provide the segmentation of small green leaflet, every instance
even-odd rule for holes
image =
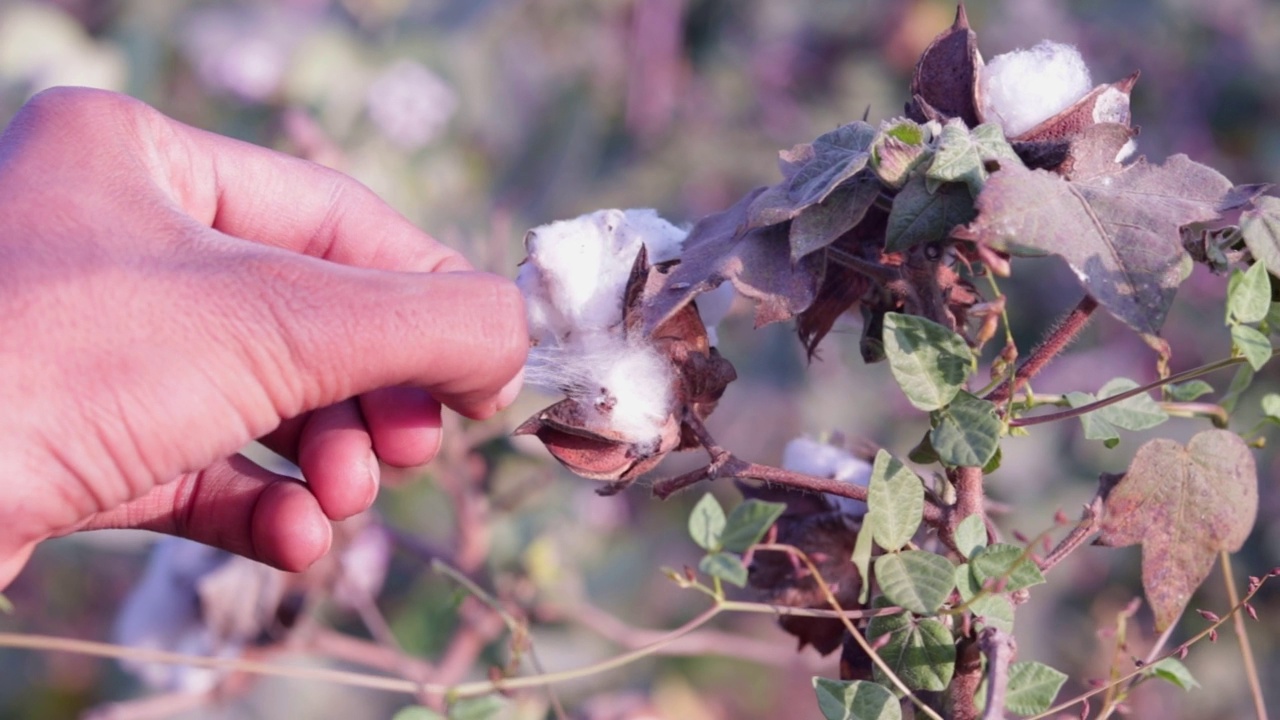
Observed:
[[[1219,401],[1219,405],[1229,413],[1233,413],[1241,395],[1250,387],[1255,375],[1255,371],[1250,365],[1244,364],[1238,368],[1229,386],[1227,391]]]
[[[889,689],[876,683],[865,681],[839,681],[821,677],[814,677],[812,682],[816,693],[820,710],[826,720],[902,720],[901,710],[898,700]]]
[[[1186,691],[1201,687],[1184,664],[1175,658],[1167,657],[1143,669],[1145,676],[1164,680]]]
[[[885,314],[883,322],[883,340],[892,373],[910,402],[919,409],[929,411],[940,409],[950,403],[963,386],[975,363],[972,352],[962,337],[943,326],[921,317],[890,312]]]
[[[494,720],[503,710],[508,708],[509,702],[496,696],[489,696],[460,700],[450,705],[448,716],[450,720]]]
[[[1042,713],[1050,707],[1067,678],[1064,673],[1041,663],[1029,661],[1011,663],[1009,671],[1008,686],[1006,698],[1006,709],[1018,715],[1032,715]]]
[[[930,434],[930,442],[938,458],[943,464],[954,467],[984,467],[993,459],[998,449],[1003,426],[997,415],[994,404],[961,390],[949,405],[932,413],[933,429]]]
[[[690,535],[697,544],[704,549],[713,552],[720,550],[722,546],[721,538],[726,524],[726,517],[720,504],[711,493],[706,493],[695,506],[690,516],[688,526]]]
[[[1280,394],[1274,393],[1270,393],[1261,398],[1261,408],[1266,418],[1274,422],[1280,422]],[[4,596],[0,596],[1,602]]]
[[[738,505],[729,515],[720,538],[721,546],[726,550],[738,553],[744,552],[751,546],[759,542],[762,537],[784,512],[787,506],[782,503],[771,503],[753,499],[749,499]]]
[[[1234,325],[1230,328],[1233,345],[1233,354],[1244,357],[1253,370],[1260,370],[1271,358],[1273,349],[1269,338],[1260,331],[1247,325]]]
[[[884,549],[891,552],[899,550],[914,536],[922,520],[924,504],[924,488],[918,477],[902,463],[882,449],[877,452],[868,488],[868,511],[864,525],[864,532],[869,528],[877,544]]]
[[[955,533],[955,540],[958,548],[966,559],[971,559],[974,554],[987,546],[988,538],[986,526],[980,514],[972,514],[962,520],[957,527]]]
[[[408,706],[398,711],[392,718],[392,720],[449,720],[445,716],[440,714],[435,711],[423,706]]]
[[[930,615],[936,612],[947,599],[955,585],[954,565],[944,557],[926,551],[910,550],[883,555],[875,560],[875,578],[887,599],[892,603],[919,615]]]
[[[0,593],[0,612],[7,614],[12,614],[15,609],[11,601],[4,595]]]
[[[990,123],[982,124],[970,131],[960,119],[953,119],[944,126],[938,141],[938,148],[931,164],[925,174],[928,190],[933,193],[943,182],[963,183],[968,187],[972,198],[977,198],[989,176],[985,164],[990,161],[1023,165],[997,124]]]
[[[1169,419],[1167,414],[1148,394],[1140,394],[1085,414],[1080,417],[1084,430],[1086,439],[1106,441],[1108,447],[1114,447],[1120,440],[1120,430],[1140,431],[1155,427]],[[1115,378],[1104,385],[1095,396],[1088,393],[1076,392],[1066,394],[1067,402],[1074,408],[1084,407],[1098,400],[1109,398],[1139,387],[1137,383],[1126,378]]]
[[[1270,308],[1271,296],[1270,282],[1266,269],[1261,262],[1257,262],[1246,271],[1234,270],[1229,278],[1227,296],[1227,323],[1260,323],[1266,318]]]
[[[1204,380],[1195,379],[1184,383],[1164,385],[1164,393],[1168,400],[1175,402],[1192,402],[1203,396],[1214,392],[1214,388]]]
[[[1241,214],[1240,229],[1246,245],[1255,259],[1273,274],[1280,276],[1280,198],[1262,196],[1255,199],[1252,207]]]
[[[945,625],[934,618],[916,618],[904,613],[895,615],[872,618],[867,627],[867,640],[873,641],[887,634],[890,640],[877,651],[893,672],[912,690],[943,691],[951,681],[956,658],[955,640]],[[874,671],[876,679],[881,682],[889,682],[888,677],[877,666]]]
[[[875,544],[873,538],[873,532],[858,532],[851,557],[851,561],[857,569],[860,578],[870,578],[870,568]],[[872,583],[862,581],[858,600],[859,604],[866,605],[869,599],[869,593]]]
[[[986,548],[974,555],[970,563],[970,568],[974,579],[979,587],[984,587],[990,581],[1004,581],[1002,591],[1011,592],[1044,583],[1045,578],[1035,563],[1028,557],[1025,549],[1016,545],[1001,543],[997,543]]]
[[[718,578],[739,587],[745,587],[748,577],[748,571],[740,556],[734,553],[726,552],[714,552],[703,557],[699,563],[699,570],[712,577]]]

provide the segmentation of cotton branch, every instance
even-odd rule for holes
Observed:
[[[1003,720],[1009,676],[1010,666],[1016,654],[1016,643],[1012,635],[997,628],[989,627],[980,632],[978,639],[978,646],[987,659],[988,676],[985,709],[982,720]]]
[[[1033,350],[1030,356],[1019,367],[1012,379],[1006,383],[1002,383],[985,398],[998,406],[1007,401],[1027,382],[1036,375],[1074,340],[1087,324],[1099,304],[1092,296],[1086,294],[1072,310],[1054,326],[1045,340]]]
[[[690,422],[690,427],[712,459],[707,466],[676,477],[655,482],[651,490],[655,496],[664,500],[676,493],[705,480],[714,480],[724,478],[761,481],[771,484],[808,492],[830,494],[863,502],[867,501],[867,488],[857,484],[810,475],[767,465],[744,461],[717,444],[700,422]],[[945,521],[945,510],[932,501],[927,501],[924,508],[924,521],[935,527],[941,527]]]

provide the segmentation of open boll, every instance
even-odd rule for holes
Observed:
[[[683,429],[687,411],[701,405],[704,418],[733,375],[732,368],[713,348],[714,336],[706,328],[722,319],[732,299],[731,286],[703,302],[704,315],[693,305],[649,334],[642,331],[637,312],[648,300],[666,271],[678,262],[687,232],[666,221],[651,209],[608,209],[534,228],[524,237],[527,255],[515,280],[525,296],[532,345],[525,371],[526,384],[565,394],[566,398],[518,427],[516,433],[538,435],[554,456],[576,473],[598,480],[628,481],[655,465],[665,454],[686,444]]]
[[[993,58],[980,70],[979,83],[983,115],[988,122],[999,122],[1007,137],[1017,137],[1071,106],[1093,88],[1090,73],[1080,53],[1074,46],[1044,40],[1030,49],[1013,51]]]

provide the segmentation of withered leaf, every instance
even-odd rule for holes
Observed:
[[[821,202],[841,184],[865,168],[870,156],[868,151],[878,131],[866,122],[855,121],[820,136],[810,144],[803,144],[783,153],[783,158],[795,170],[786,181],[788,199],[800,208]]]
[[[976,35],[970,27],[964,5],[960,4],[952,27],[935,38],[922,55],[916,66],[910,88],[912,99],[907,105],[906,114],[913,120],[920,122],[958,117],[971,127],[981,124],[982,119],[977,98],[979,69],[983,66],[983,60],[977,46]]]
[[[655,295],[644,309],[645,328],[656,328],[700,293],[713,289],[726,281],[731,281],[737,291],[756,302],[756,326],[789,319],[809,306],[814,299],[824,266],[824,258],[816,253],[792,264],[788,235],[790,226],[786,223],[755,229],[747,229],[746,217],[749,206],[764,190],[759,188],[745,196],[730,209],[704,218],[695,225],[685,242],[681,261],[667,276],[664,288]]]
[[[956,236],[978,241],[998,250],[1025,255],[1058,254],[1067,261],[1091,295],[1108,311],[1143,335],[1154,336],[1160,329],[1177,288],[1185,276],[1189,259],[1181,244],[1181,226],[1216,219],[1233,191],[1230,181],[1211,168],[1177,154],[1161,165],[1150,165],[1142,158],[1117,172],[1069,181],[1046,171],[1010,166],[992,175],[977,201],[978,219]]]
[[[788,512],[777,522],[778,542],[796,547],[808,555],[843,608],[855,609],[861,585],[860,575],[850,559],[858,531],[858,523],[845,513],[832,512],[796,517]],[[807,567],[784,552],[756,550],[749,568],[748,583],[762,602],[798,608],[829,608],[825,594]],[[844,627],[839,619],[784,617],[779,620],[781,626],[799,639],[799,648],[811,643],[821,654],[828,654],[839,647],[844,637]]]
[[[830,246],[827,265],[814,301],[797,318],[798,334],[810,357],[814,357],[817,346],[830,331],[841,314],[851,309],[872,287],[872,281],[864,274],[849,267],[833,254],[870,260],[878,259],[889,214],[881,208],[872,206],[860,223]]]
[[[1209,430],[1194,436],[1186,446],[1167,439],[1153,440],[1138,450],[1125,476],[1108,492],[1098,544],[1115,547],[1141,543],[1143,589],[1155,613],[1157,630],[1164,630],[1178,618],[1198,586],[1210,572],[1220,551],[1239,551],[1254,525],[1258,503],[1256,464],[1249,448],[1239,436],[1226,430]]]

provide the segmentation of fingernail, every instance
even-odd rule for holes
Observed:
[[[370,507],[376,498],[380,485],[380,462],[375,452],[371,449],[366,460],[367,471],[369,477],[369,481],[366,487],[367,494],[365,500],[363,509]]]
[[[497,406],[499,410],[503,409],[509,406],[514,402],[522,387],[524,376],[524,371],[522,367],[517,373],[499,392],[496,398]]]

